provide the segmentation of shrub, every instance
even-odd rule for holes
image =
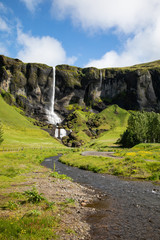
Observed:
[[[24,192],[25,196],[26,196],[28,197],[27,201],[33,203],[38,203],[42,201],[42,200],[46,200],[45,199],[42,195],[41,193],[40,195],[35,187],[33,187],[32,190],[28,190]]]
[[[128,126],[126,130],[118,141],[117,143],[121,144],[124,147],[132,147],[137,144],[142,143],[159,143],[160,141],[160,114],[152,112],[132,112],[129,118],[128,122]]]

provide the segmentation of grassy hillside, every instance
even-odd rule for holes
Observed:
[[[0,121],[2,122],[4,135],[3,134],[4,140],[4,141],[0,147],[8,148],[25,147],[50,147],[54,146],[58,147],[61,146],[59,142],[51,137],[50,137],[48,133],[33,125],[26,117],[21,115],[15,108],[9,105],[5,102],[1,96],[0,97]]]
[[[67,123],[65,124],[69,127],[68,128],[73,130],[74,134],[74,137],[72,133],[72,135],[70,140],[69,140],[72,144],[72,141],[83,141],[86,147],[97,148],[104,148],[108,146],[109,145],[113,145],[124,131],[126,129],[128,120],[129,114],[126,110],[122,109],[116,105],[112,105],[107,108],[101,112],[97,114],[93,113],[89,111],[82,111],[81,109],[77,109],[72,113],[68,116]]]
[[[103,119],[105,120],[101,122],[103,123],[97,128],[108,130],[106,131],[105,131],[97,138],[93,140],[92,141],[89,145],[95,148],[105,148],[108,146],[114,145],[120,136],[125,130],[127,126],[129,116],[129,112],[121,108],[116,105],[112,105],[107,108],[97,115],[101,118],[99,119]]]

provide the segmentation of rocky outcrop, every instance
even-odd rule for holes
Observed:
[[[65,65],[58,65],[56,68],[56,78],[55,101],[55,110],[62,116],[66,116],[68,113],[67,106],[72,103],[86,107],[87,106],[99,111],[103,109],[108,105],[113,104],[117,104],[121,107],[128,109],[143,110],[160,112],[160,64],[158,60],[155,64],[141,65],[128,68],[113,68],[107,69],[85,68],[81,68]],[[46,114],[45,109],[50,107],[51,102],[53,79],[53,68],[43,64],[31,63],[26,64],[19,60],[10,58],[4,56],[0,56],[0,88],[4,91],[11,93],[14,96],[16,104],[24,109],[28,115],[44,121],[46,120]]]
[[[56,83],[57,88],[56,95],[57,103],[61,104],[61,107],[72,103],[76,103],[82,105],[89,106],[96,110],[100,110],[104,109],[108,105],[113,104],[117,104],[121,107],[126,109],[139,110],[153,111],[160,112],[160,65],[152,68],[148,67],[148,68],[141,67],[141,65],[129,68],[106,69],[86,68],[84,69],[62,65],[63,66],[57,66],[56,74],[57,72]]]
[[[52,67],[48,67],[47,65],[32,63],[25,64],[21,61],[17,59],[12,59],[4,56],[0,56],[0,86],[4,91],[9,92],[14,96],[16,103],[26,111],[29,115],[41,120],[46,119],[45,113],[45,109],[49,107],[52,93],[53,75],[53,71]]]

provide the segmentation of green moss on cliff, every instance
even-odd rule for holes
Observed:
[[[120,108],[116,105],[112,105],[107,108],[100,113],[98,114],[93,113],[89,111],[77,110],[74,111],[70,114],[66,120],[66,126],[73,131],[76,137],[77,137],[76,141],[81,141],[82,145],[88,143],[88,146],[91,146],[96,148],[105,147],[109,144],[114,144],[126,128],[129,114],[127,111]],[[73,138],[73,136],[69,136],[69,138],[67,138],[67,142],[71,142]]]
[[[82,69],[77,67],[66,65],[60,65],[56,66],[56,74],[60,75],[61,78],[62,76],[65,82],[66,87],[68,87],[72,88],[77,87],[75,86],[81,87],[81,83],[82,75],[83,75],[82,73]]]

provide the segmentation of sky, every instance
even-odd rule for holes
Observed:
[[[89,67],[91,66],[99,68],[132,66],[131,65],[157,60],[160,59],[160,0],[0,0],[0,54],[13,58],[17,58],[25,62],[34,62],[43,63],[51,66],[55,66],[61,64],[67,64],[82,67]]]

